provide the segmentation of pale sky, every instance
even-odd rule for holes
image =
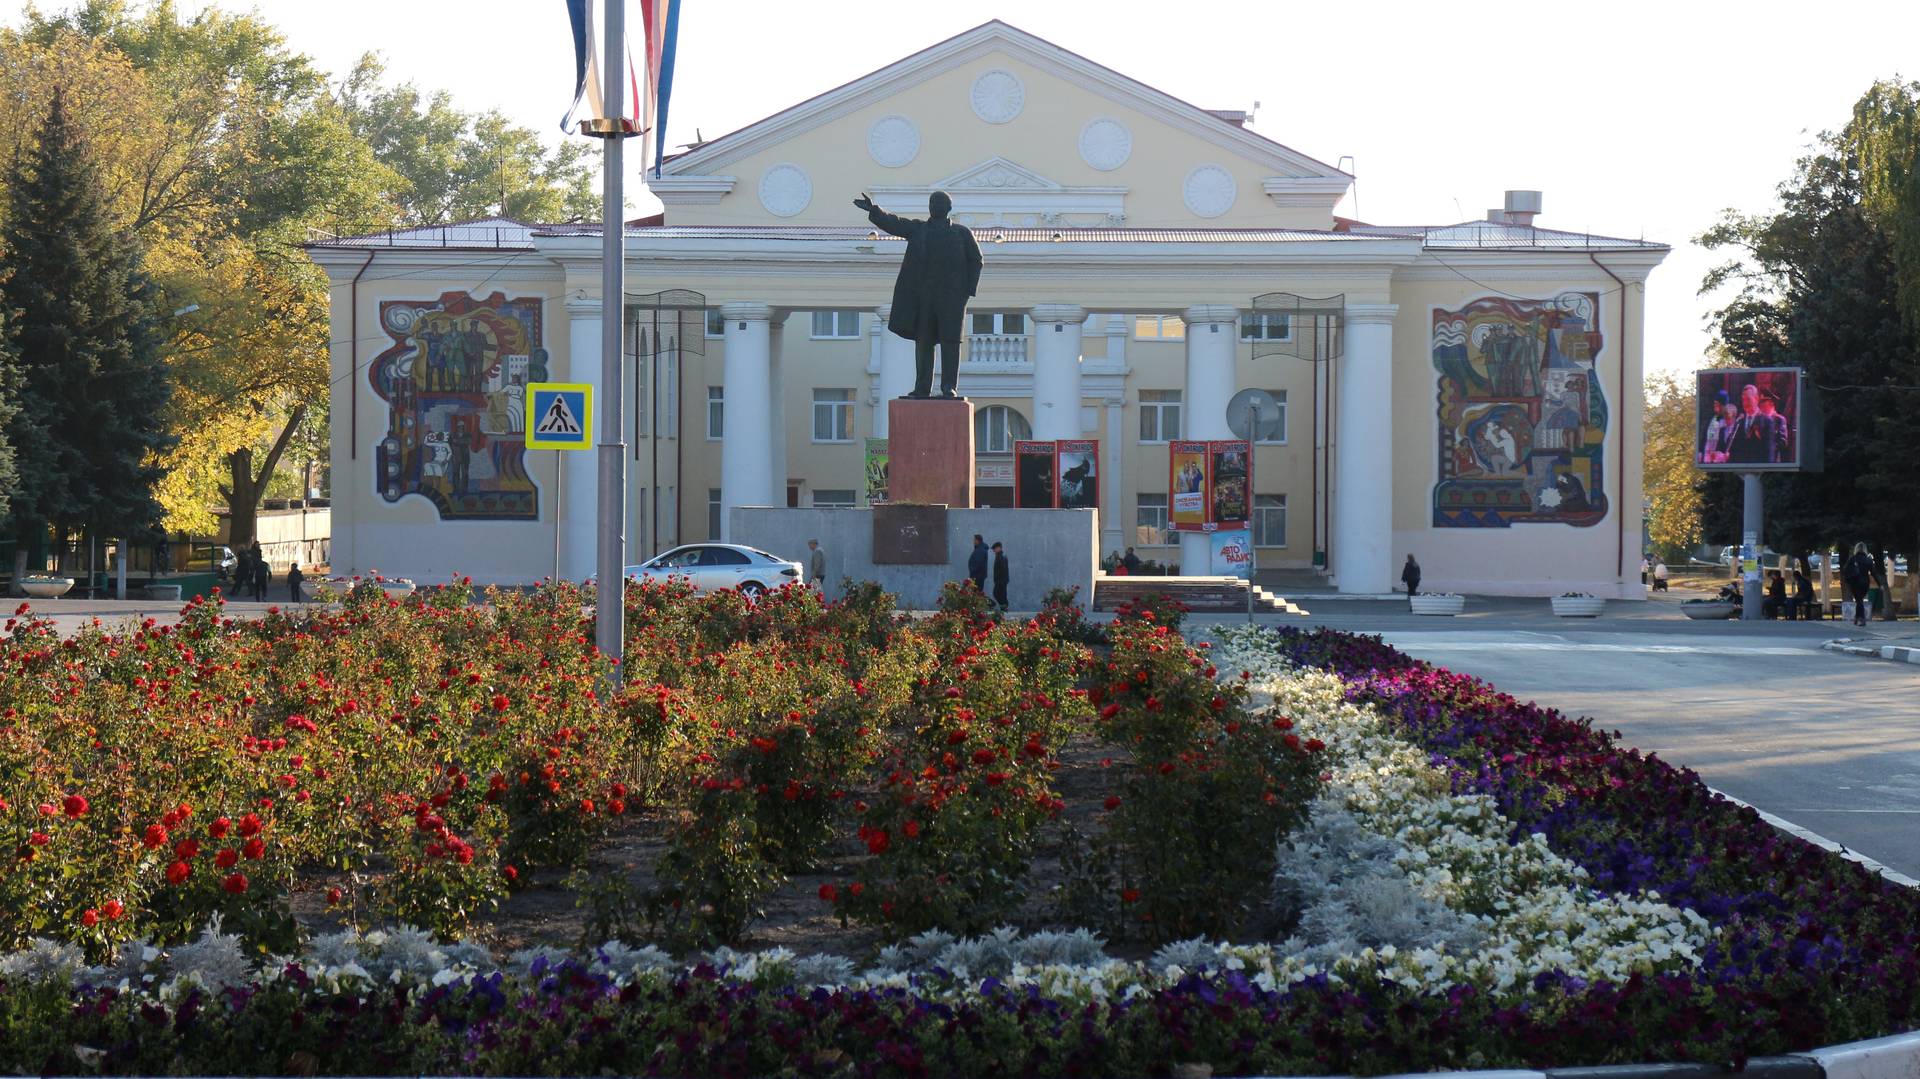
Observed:
[[[1692,370],[1710,341],[1703,318],[1714,302],[1695,295],[1701,276],[1719,259],[1690,243],[1726,207],[1762,212],[1817,132],[1842,126],[1853,103],[1875,78],[1920,74],[1920,4],[1907,0],[1711,3],[1683,0],[1584,4],[1243,0],[1106,0],[1022,0],[1015,4],[764,0],[683,0],[669,146],[723,134],[995,17],[1204,108],[1258,109],[1252,126],[1260,133],[1331,164],[1349,155],[1359,184],[1339,213],[1382,224],[1441,224],[1483,217],[1509,187],[1544,191],[1543,227],[1654,239],[1675,249],[1649,281],[1646,341],[1648,372]],[[336,76],[369,48],[385,54],[392,76],[451,92],[459,108],[496,108],[554,138],[571,95],[571,43],[562,0],[260,0],[250,5]],[[634,177],[627,184],[637,212],[655,211]],[[0,18],[15,23],[25,3],[0,0]],[[196,12],[206,0],[179,0],[182,10]]]

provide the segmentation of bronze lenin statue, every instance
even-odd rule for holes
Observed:
[[[924,221],[899,217],[879,209],[865,192],[853,204],[866,212],[877,228],[907,240],[907,250],[896,282],[888,328],[897,335],[915,341],[916,381],[909,398],[930,398],[934,348],[938,344],[941,356],[941,399],[957,399],[956,385],[967,300],[975,294],[984,262],[971,230],[950,220],[951,198],[938,190],[929,197],[930,217]]]

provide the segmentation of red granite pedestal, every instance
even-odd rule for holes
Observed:
[[[974,501],[974,449],[973,408],[967,400],[895,399],[888,403],[888,499],[895,504],[945,505],[955,509],[972,508]]]

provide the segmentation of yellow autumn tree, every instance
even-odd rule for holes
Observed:
[[[1653,542],[1667,557],[1677,556],[1701,542],[1701,497],[1696,485],[1701,475],[1694,463],[1696,417],[1694,389],[1667,374],[1648,379],[1644,386],[1645,402],[1643,477],[1645,494],[1649,502],[1649,533]]]

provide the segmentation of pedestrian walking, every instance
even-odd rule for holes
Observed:
[[[290,602],[297,604],[303,602],[302,586],[305,576],[300,569],[298,563],[292,563],[287,574],[287,580],[290,591]]]
[[[1403,568],[1401,579],[1405,585],[1410,599],[1417,595],[1421,577],[1421,569],[1414,556],[1410,553]]]
[[[808,544],[810,553],[808,563],[808,580],[824,594],[826,590],[825,582],[827,561],[826,556],[817,539],[809,539]]]
[[[266,602],[271,576],[270,565],[264,557],[257,557],[254,562],[253,590],[255,601]]]
[[[974,534],[973,539],[973,547],[968,559],[968,575],[975,587],[984,593],[986,589],[986,583],[989,564],[989,556],[988,549],[981,534]]]
[[[993,561],[993,596],[995,604],[1004,612],[1008,609],[1009,563],[1001,543],[997,541],[992,545]]]
[[[1853,625],[1864,626],[1867,618],[1867,596],[1873,581],[1875,561],[1869,553],[1866,542],[1856,542],[1851,555],[1842,568],[1842,580],[1849,597],[1854,603]]]
[[[1656,560],[1653,569],[1653,591],[1669,591],[1669,584],[1670,572],[1663,560]]]

